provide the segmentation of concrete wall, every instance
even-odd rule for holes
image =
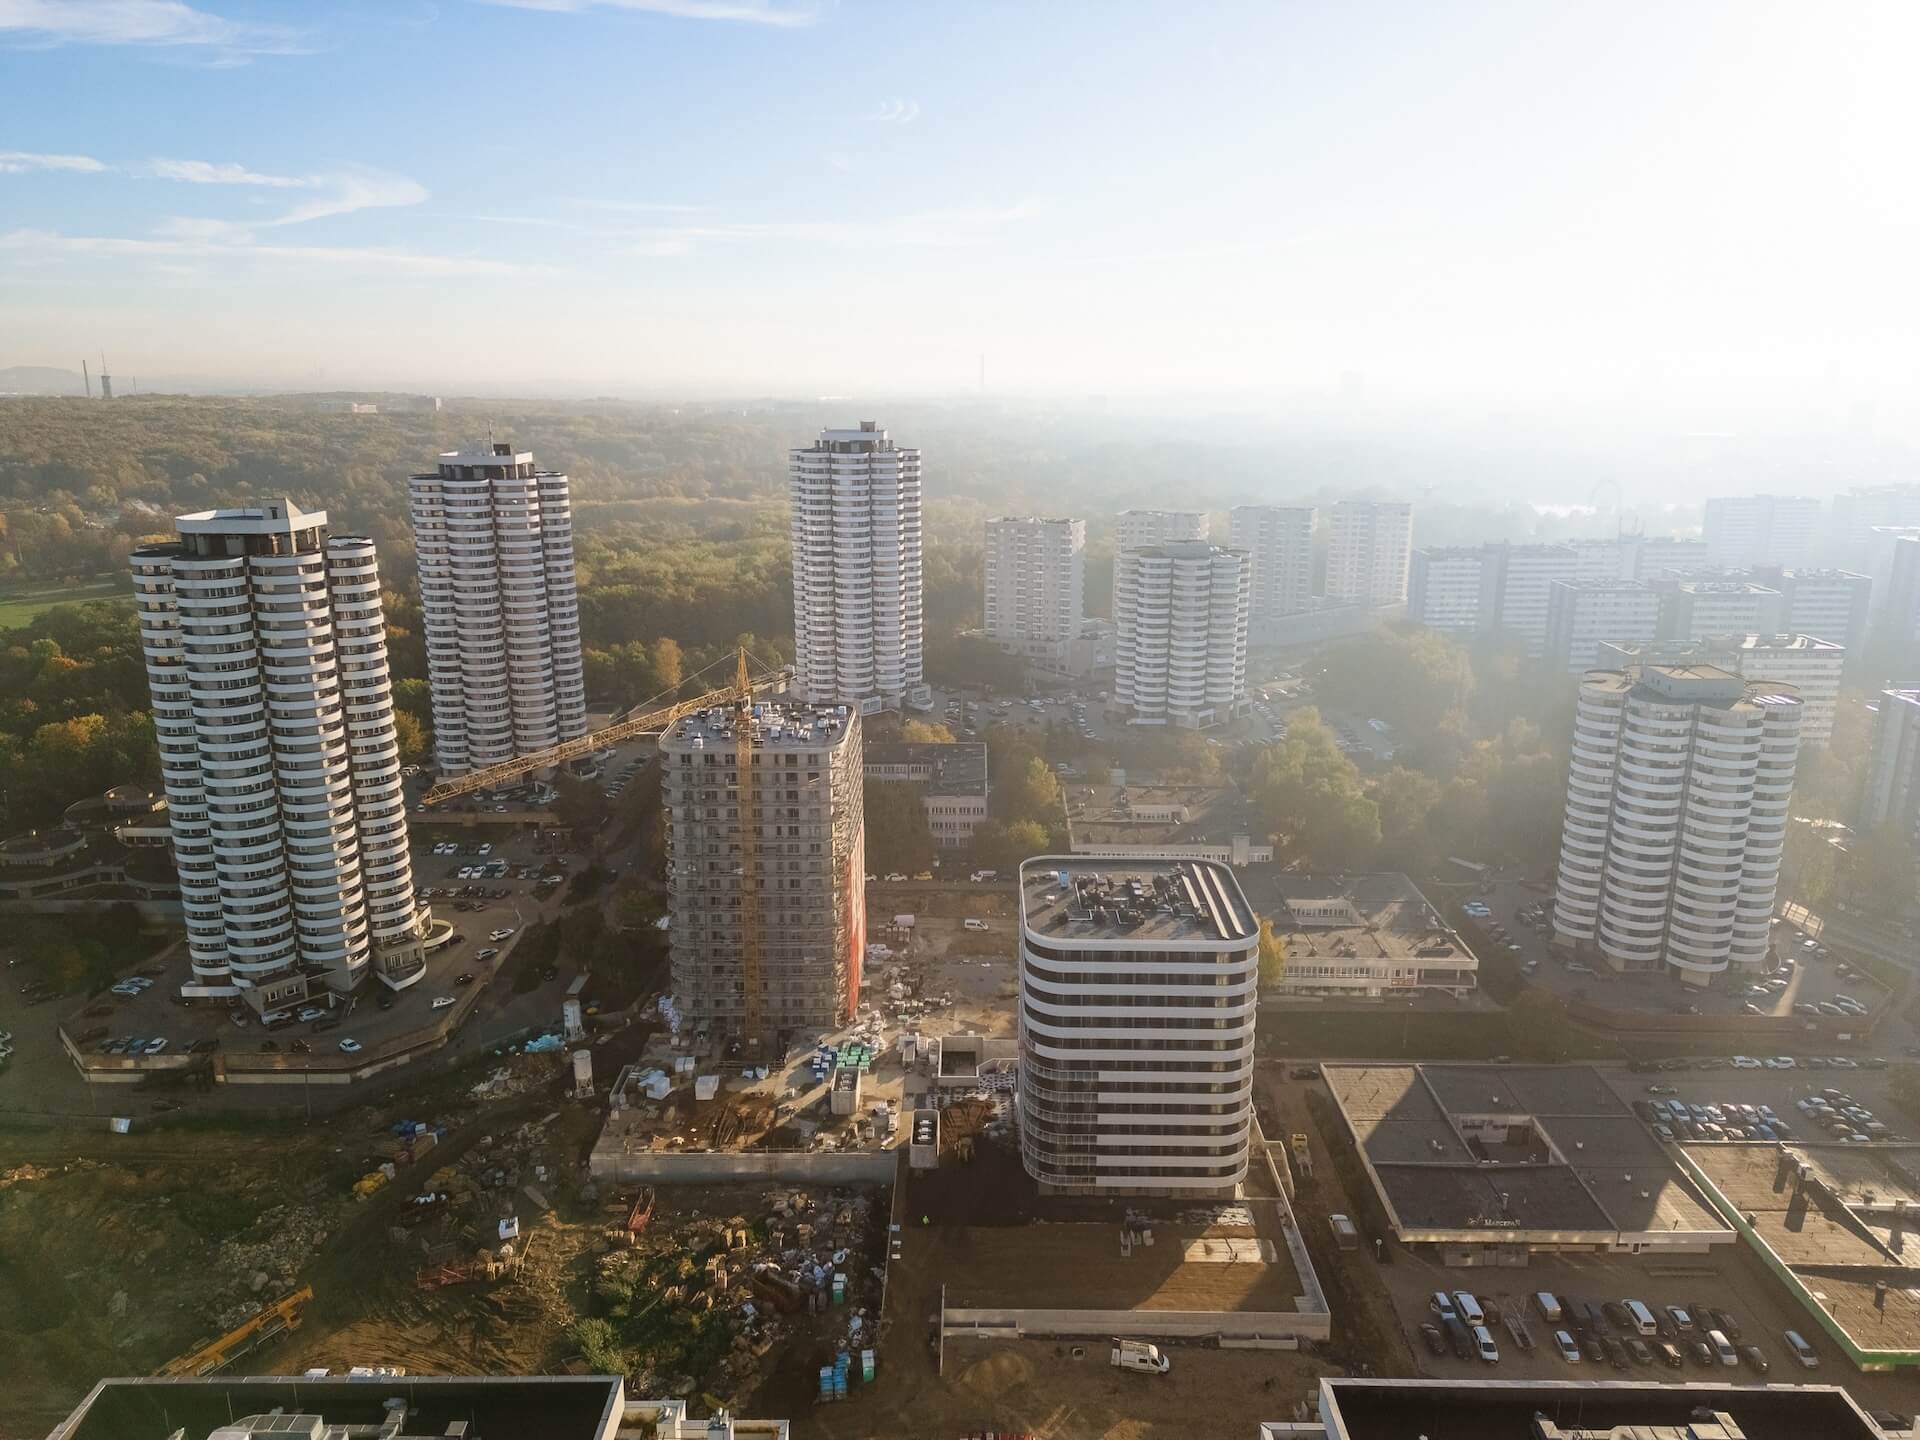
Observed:
[[[1268,1339],[1329,1340],[1331,1316],[1326,1312],[1198,1312],[1119,1310],[970,1309],[948,1308],[943,1313],[943,1334],[964,1338],[976,1333],[1024,1336],[1128,1337],[1239,1340]]]
[[[652,1152],[625,1154],[594,1152],[589,1165],[594,1178],[621,1182],[652,1181],[663,1183],[717,1183],[763,1179],[826,1184],[890,1184],[894,1182],[901,1150],[892,1149],[881,1151],[845,1152]]]

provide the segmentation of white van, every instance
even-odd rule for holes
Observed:
[[[1471,1292],[1462,1291],[1454,1293],[1455,1311],[1469,1328],[1485,1325],[1484,1312]]]
[[[989,930],[989,924],[985,919],[968,918],[963,921],[963,928],[969,931],[984,932]]]
[[[1784,1333],[1784,1340],[1797,1361],[1806,1369],[1818,1369],[1820,1361],[1817,1353],[1798,1331],[1789,1330]]]
[[[270,1026],[282,1022],[291,1021],[294,1017],[290,1010],[281,1009],[264,1012],[260,1017],[260,1023],[264,1026]]]
[[[1559,1299],[1551,1292],[1544,1292],[1535,1293],[1535,1302],[1542,1316],[1550,1324],[1557,1325],[1563,1320],[1563,1311]]]
[[[1707,1339],[1720,1363],[1726,1367],[1738,1367],[1740,1358],[1722,1330],[1714,1328],[1707,1331]]]
[[[1649,1307],[1638,1299],[1626,1299],[1623,1304],[1637,1333],[1643,1337],[1652,1337],[1658,1333],[1658,1324]]]

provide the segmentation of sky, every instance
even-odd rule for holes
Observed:
[[[0,0],[0,363],[75,366],[104,352],[117,373],[263,386],[684,394],[971,393],[1014,394],[1379,394],[1445,407],[1916,407],[1919,87],[1910,82],[1920,5],[1699,0],[1562,4],[1341,0],[951,0]]]

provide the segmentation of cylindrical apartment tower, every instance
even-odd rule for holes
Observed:
[[[496,442],[487,448],[442,453],[435,471],[412,476],[408,494],[419,570],[438,770],[450,777],[547,749],[585,734],[586,710],[568,476],[536,468],[532,454]]]
[[[143,547],[131,559],[194,977],[205,994],[244,993],[261,1010],[296,1002],[321,986],[345,994],[366,975],[379,947],[377,973],[395,988],[418,979],[424,918],[413,900],[377,568],[370,540],[328,536],[327,515],[282,500],[248,508],[179,516],[176,543]]]
[[[1579,690],[1553,923],[1556,939],[1623,971],[1666,969],[1697,987],[1730,970],[1751,974],[1765,962],[1802,723],[1800,699],[1790,686],[1750,681],[1711,666],[1645,665],[1634,671],[1589,670]]]

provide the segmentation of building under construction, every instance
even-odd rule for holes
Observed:
[[[751,707],[717,706],[682,717],[663,735],[659,747],[673,877],[671,883],[672,980],[675,997],[696,1031],[782,1047],[790,1037],[837,1027],[849,1019],[857,1002],[865,941],[863,767],[860,721],[850,707],[759,703]]]

